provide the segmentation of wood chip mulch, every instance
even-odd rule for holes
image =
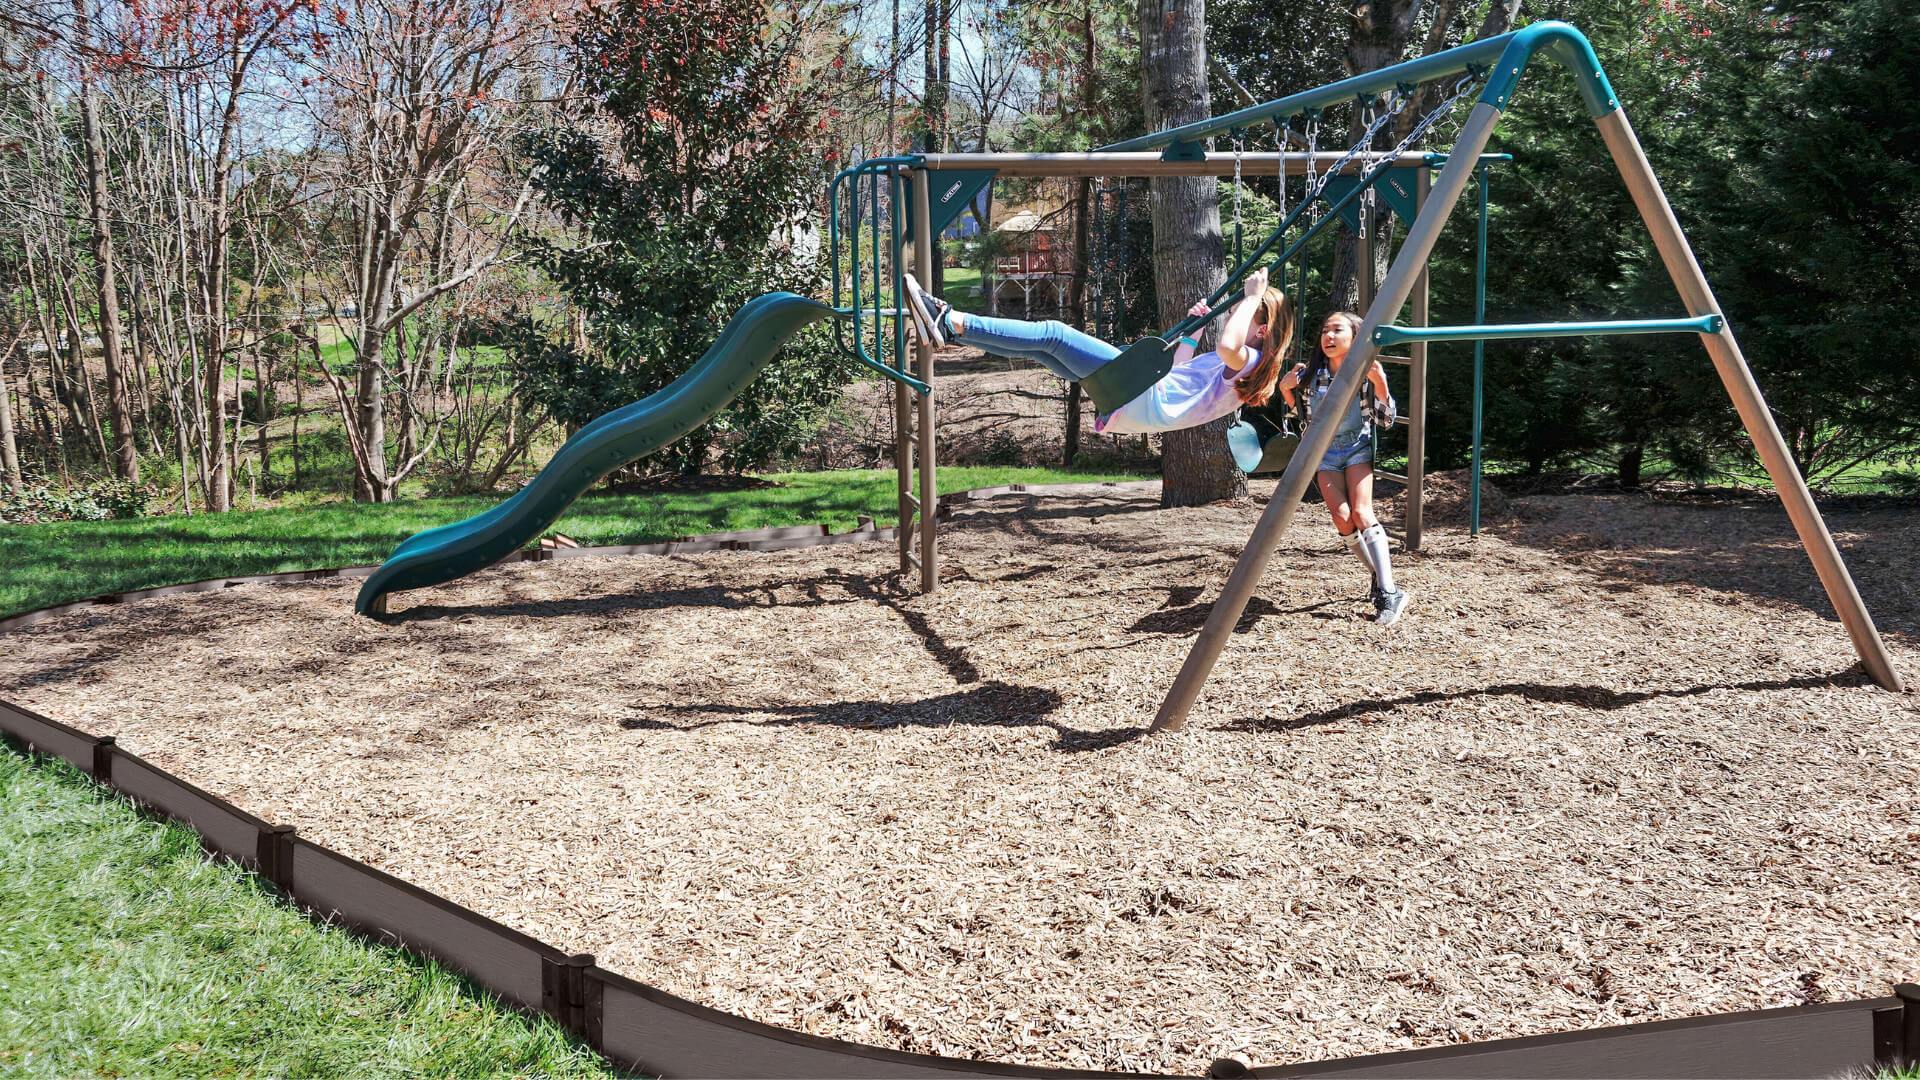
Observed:
[[[1878,994],[1920,972],[1920,703],[1869,684],[1777,505],[1695,507],[1625,496],[1523,497],[1478,540],[1440,526],[1396,570],[1416,600],[1397,628],[1367,622],[1364,571],[1307,505],[1182,736],[1139,738],[1259,513],[1259,502],[1163,512],[1151,490],[968,503],[944,529],[943,589],[926,598],[899,589],[891,545],[518,564],[397,600],[388,624],[350,616],[353,580],[242,588],[69,613],[4,638],[0,696],[102,735],[247,809],[605,966],[714,1007],[805,1032],[909,1050],[1050,1066],[1194,1072],[1222,1054],[1265,1065]],[[1920,679],[1920,514],[1876,511],[1833,515],[1835,534],[1907,680]]]

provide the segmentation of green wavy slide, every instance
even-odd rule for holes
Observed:
[[[779,292],[753,298],[736,313],[710,348],[686,373],[656,393],[595,419],[571,437],[532,481],[504,502],[470,519],[421,532],[409,538],[366,580],[354,606],[361,615],[381,613],[387,594],[448,582],[506,559],[540,536],[580,495],[613,470],[652,453],[704,423],[751,382],[789,339],[809,324],[834,315],[833,308],[793,293]]]

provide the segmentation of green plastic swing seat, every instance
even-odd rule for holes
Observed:
[[[1079,382],[1083,390],[1093,401],[1098,412],[1103,415],[1113,412],[1144,393],[1172,370],[1177,343],[1150,336],[1134,342],[1119,355]]]

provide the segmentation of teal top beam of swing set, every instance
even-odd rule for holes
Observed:
[[[1572,71],[1589,112],[1595,119],[1618,109],[1617,99],[1585,35],[1568,23],[1548,20],[1515,31],[1359,75],[1323,87],[1100,148],[1115,152],[1163,149],[1167,157],[1189,156],[1187,148],[1205,139],[1262,124],[1273,123],[1392,91],[1404,85],[1425,83],[1453,75],[1486,72],[1487,80],[1479,100],[1504,110],[1523,71],[1534,55],[1543,51]]]
[[[1689,332],[1716,335],[1724,325],[1724,318],[1717,313],[1693,318],[1577,322],[1413,327],[1391,325],[1378,327],[1372,336],[1375,345],[1388,346],[1410,342],[1470,341],[1591,336],[1618,336]]]

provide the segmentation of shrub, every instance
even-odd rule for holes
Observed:
[[[0,521],[17,524],[30,524],[77,520],[88,521],[142,517],[158,492],[154,488],[117,479],[104,479],[76,488],[58,489],[43,482],[24,487],[20,492],[0,494]]]

